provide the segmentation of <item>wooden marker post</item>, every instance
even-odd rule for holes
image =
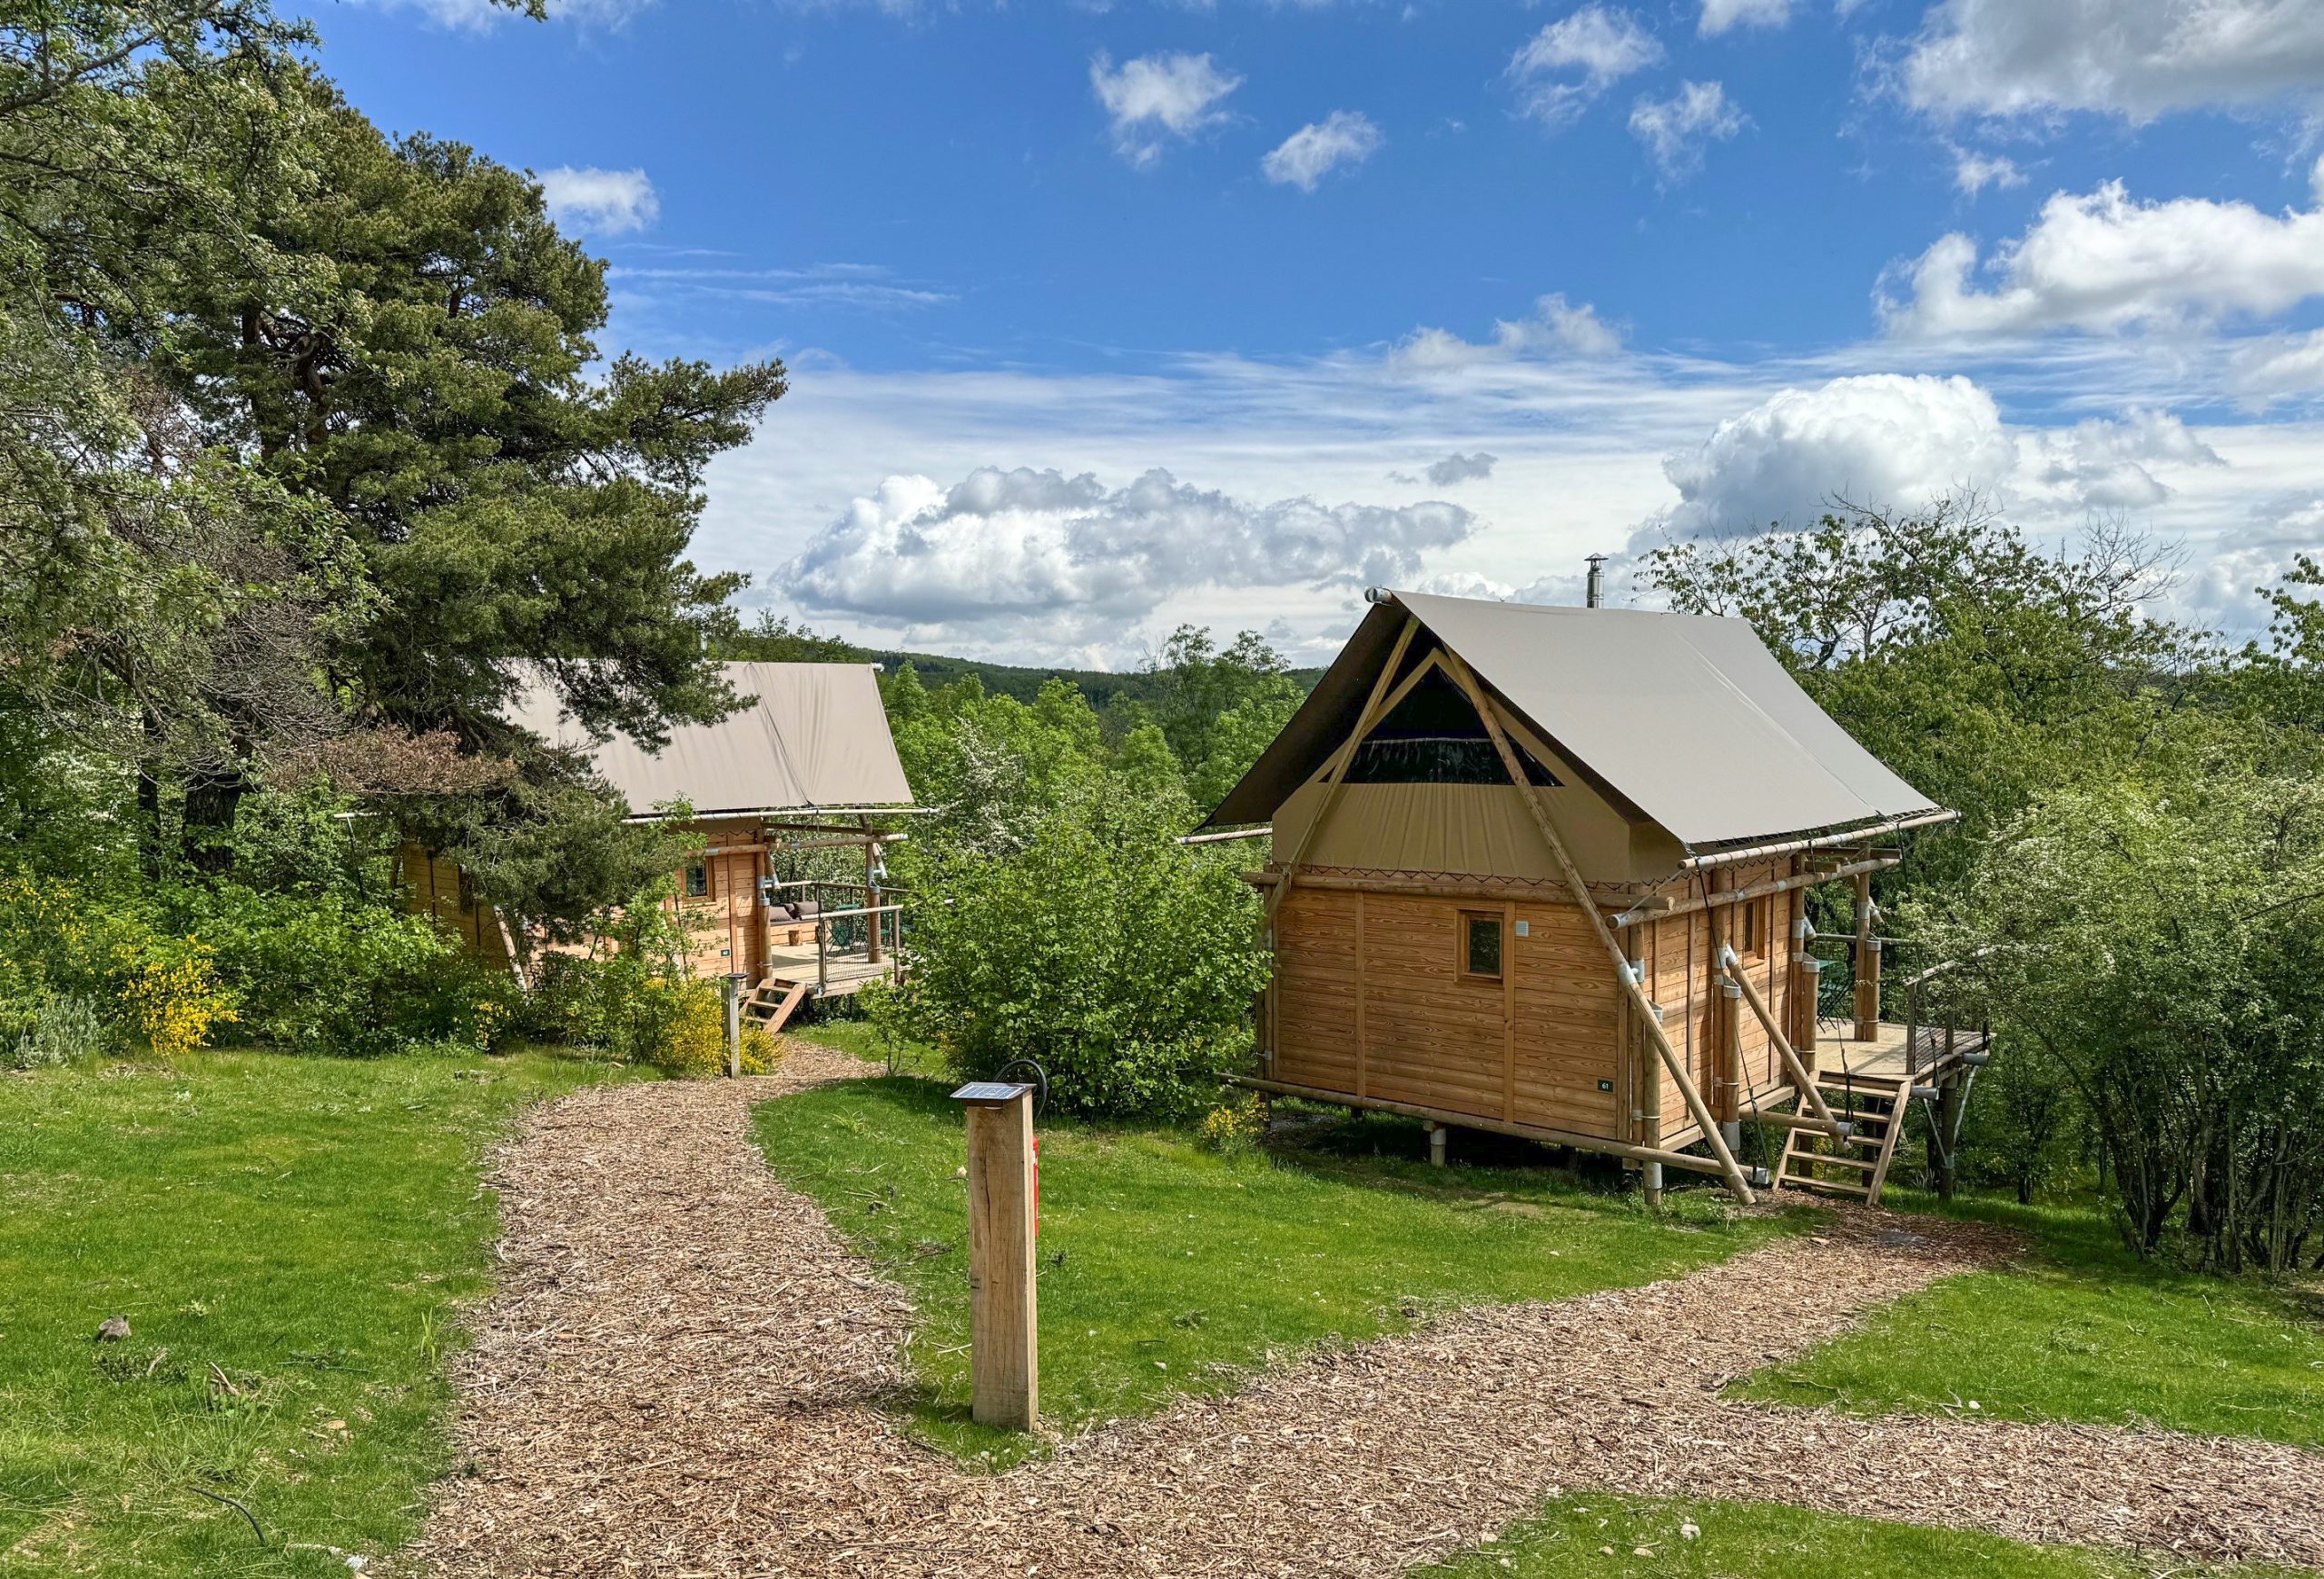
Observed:
[[[738,1078],[741,1073],[741,1007],[743,989],[749,977],[744,972],[732,972],[724,979],[727,1071],[730,1078]]]
[[[1037,1291],[1034,1258],[1036,1173],[1032,1130],[1032,1086],[993,1082],[970,1082],[952,1093],[966,1107],[971,1308],[972,1418],[979,1424],[1027,1432],[1038,1429]]]

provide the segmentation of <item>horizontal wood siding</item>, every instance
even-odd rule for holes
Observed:
[[[1351,893],[1295,887],[1276,915],[1275,1036],[1275,1079],[1335,1091],[1356,1093],[1356,919],[1360,896]]]
[[[1580,913],[1567,905],[1466,901],[1378,892],[1319,891],[1295,887],[1277,917],[1275,1079],[1324,1090],[1619,1140],[1624,1110],[1619,1094],[1599,1090],[1616,1074],[1616,991],[1610,969]],[[1502,982],[1463,977],[1460,917],[1465,911],[1496,915],[1504,925]],[[1528,936],[1514,936],[1516,920],[1527,922]]]
[[[1501,982],[1460,978],[1458,916],[1462,909],[1498,911],[1499,906],[1423,897],[1368,893],[1364,897],[1364,974],[1367,1095],[1500,1119],[1503,1115],[1506,1067],[1504,992]]]
[[[1514,1012],[1512,1029],[1515,1071],[1515,1118],[1520,1120],[1610,1140],[1621,1140],[1626,1110],[1619,1090],[1600,1090],[1600,1081],[1618,1086],[1618,988],[1605,950],[1578,908],[1570,905],[1522,904],[1514,907],[1515,918],[1527,923],[1527,936],[1508,939],[1514,975]]]

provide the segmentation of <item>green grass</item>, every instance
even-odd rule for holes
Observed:
[[[2164,1564],[2088,1548],[2034,1545],[1977,1534],[1821,1514],[1778,1505],[1696,1501],[1577,1493],[1550,1501],[1542,1516],[1517,1526],[1445,1564],[1416,1570],[1411,1579],[1833,1579],[1839,1575],[1876,1575],[1887,1579],[2132,1579],[2165,1574],[2181,1578],[2211,1571],[2174,1559]],[[2245,1566],[2233,1571],[2243,1579],[2285,1571]]]
[[[603,1068],[533,1053],[496,1060],[420,1057],[367,1061],[212,1052],[169,1064],[54,1071],[0,1080],[0,1572],[12,1574],[341,1574],[348,1569],[324,1547],[376,1555],[415,1532],[424,1484],[449,1468],[442,1357],[456,1340],[458,1307],[484,1289],[496,1203],[478,1185],[478,1154],[519,1104],[609,1076]],[[133,1325],[128,1341],[94,1343],[99,1322],[119,1314]],[[205,1491],[245,1505],[266,1533],[262,1547],[239,1513],[197,1495]]]
[[[1689,1195],[1672,1218],[1657,1220],[1629,1199],[1591,1189],[1551,1169],[1428,1169],[1417,1125],[1378,1118],[1338,1125],[1295,1159],[1216,1156],[1176,1130],[1080,1125],[1051,1116],[1039,1125],[1042,1170],[1039,1288],[1044,1423],[1065,1430],[1153,1409],[1179,1392],[1220,1390],[1273,1355],[1397,1330],[1435,1308],[1548,1298],[1681,1274],[1764,1240],[1779,1224],[1766,1219],[1730,1222],[1708,1191]],[[915,1297],[921,1318],[910,1349],[921,1388],[911,1412],[931,1440],[965,1456],[1014,1462],[1035,1445],[968,1423],[968,1308],[963,1120],[940,1082],[901,1076],[828,1087],[760,1105],[753,1130],[776,1174],[818,1200],[837,1228]]]
[[[2013,1419],[2153,1425],[2197,1432],[2260,1437],[2324,1450],[2324,1316],[2314,1291],[2194,1275],[2137,1261],[2093,1208],[2070,1205],[2022,1208],[1980,1201],[1952,1209],[2017,1229],[2034,1241],[2032,1255],[2021,1266],[1942,1281],[1876,1314],[1864,1329],[1748,1379],[1738,1396],[1808,1405],[1832,1403],[1865,1414],[1966,1412]],[[1907,1197],[1899,1204],[1934,1206]]]

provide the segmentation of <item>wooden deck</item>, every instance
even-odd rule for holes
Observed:
[[[871,962],[863,947],[830,951],[820,979],[816,948],[812,941],[800,945],[775,944],[768,950],[765,973],[768,978],[804,982],[811,996],[845,996],[859,992],[868,982],[894,980],[899,967],[892,949],[883,949],[881,962]]]
[[[1855,1039],[1853,1021],[1820,1022],[1814,1066],[1824,1080],[1848,1079],[1880,1085],[1902,1085],[1907,1077],[1907,1026],[1884,1021],[1876,1026],[1876,1036],[1867,1041]],[[1915,1031],[1917,1057],[1911,1061],[1910,1070],[1925,1084],[1931,1076],[1954,1068],[1970,1055],[1986,1052],[1989,1037],[1980,1031],[1957,1030],[1949,1033],[1942,1026],[1923,1026]]]

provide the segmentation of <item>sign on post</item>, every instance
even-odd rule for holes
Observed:
[[[971,1082],[952,1093],[966,1108],[971,1312],[972,1418],[980,1424],[1028,1432],[1038,1428],[1037,1299],[1035,1268],[1036,1163],[1032,1129],[1033,1086],[999,1082]]]

